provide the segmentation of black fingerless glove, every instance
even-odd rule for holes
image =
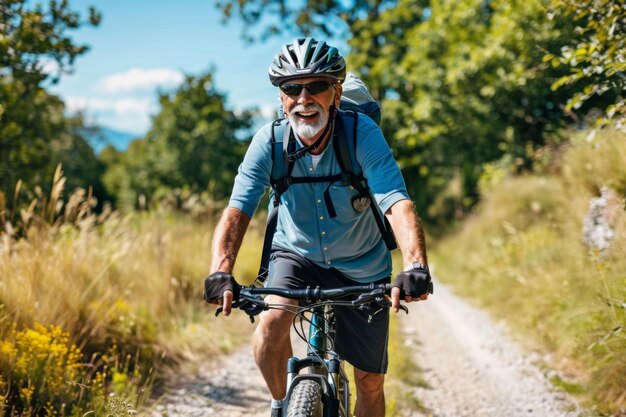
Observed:
[[[415,268],[410,270],[398,273],[392,286],[400,288],[401,292],[400,297],[403,298],[408,296],[417,298],[427,293],[433,294],[433,287],[430,274],[428,268]]]
[[[237,301],[241,286],[237,283],[235,279],[231,274],[223,272],[215,272],[205,279],[204,284],[204,300],[210,303],[221,300],[225,291],[230,290],[234,293],[233,299]]]

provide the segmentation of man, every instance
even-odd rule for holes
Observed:
[[[357,210],[352,201],[359,194],[353,187],[339,183],[315,182],[294,184],[281,194],[278,224],[274,237],[267,287],[333,287],[373,282],[389,282],[391,271],[391,256],[370,210]],[[335,121],[346,114],[338,110],[346,71],[345,61],[336,48],[310,37],[285,45],[272,62],[269,72],[271,83],[278,87],[283,110],[297,142],[297,149],[289,154],[293,162],[292,175],[302,177],[332,176],[342,171],[331,142],[347,131],[335,132]],[[357,135],[356,160],[379,207],[389,221],[402,254],[406,272],[399,273],[391,293],[393,311],[398,312],[401,290],[406,302],[426,300],[429,278],[424,237],[419,218],[409,197],[400,171],[379,127],[367,116],[357,117]],[[211,274],[205,281],[205,298],[210,302],[223,303],[225,315],[230,315],[235,281],[231,274],[244,234],[261,197],[269,185],[277,164],[285,165],[282,155],[272,158],[273,147],[284,135],[272,133],[276,126],[270,123],[256,134],[239,169],[229,204],[216,228],[213,240]],[[388,311],[378,314],[368,324],[367,315],[349,308],[337,312],[337,335],[335,351],[354,366],[357,395],[355,413],[357,417],[379,417],[385,414],[383,385],[387,364]],[[253,338],[254,355],[272,396],[272,416],[279,416],[286,389],[286,363],[292,355],[289,333],[292,315],[283,311],[272,310],[262,313]],[[268,295],[267,302],[296,305],[296,301]]]

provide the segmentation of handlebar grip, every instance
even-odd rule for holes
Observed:
[[[428,294],[433,294],[434,292],[434,286],[432,281],[431,280],[428,284],[427,291]],[[388,295],[390,295],[393,285],[391,284],[384,284],[385,286],[385,293]],[[404,298],[404,293],[401,289],[401,298]]]

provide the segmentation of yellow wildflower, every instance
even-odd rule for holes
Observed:
[[[34,388],[30,387],[25,387],[20,389],[20,396],[24,401],[29,402],[30,402],[31,399],[34,392]]]

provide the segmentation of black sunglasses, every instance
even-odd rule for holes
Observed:
[[[326,81],[317,81],[306,84],[285,83],[279,86],[282,92],[289,96],[295,97],[299,96],[305,87],[310,95],[315,95],[322,92],[326,91],[332,84]]]

